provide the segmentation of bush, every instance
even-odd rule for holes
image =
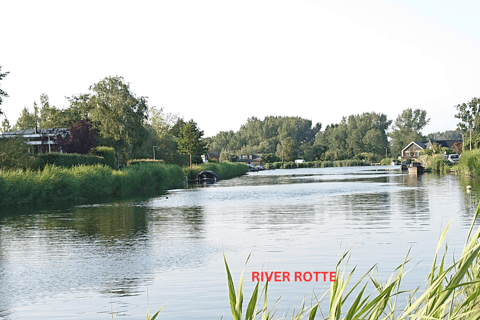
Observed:
[[[110,147],[102,146],[98,146],[96,147],[91,149],[90,151],[90,155],[95,156],[103,157],[105,160],[105,164],[109,166],[110,168],[115,169],[116,167],[116,161],[115,152],[114,148]]]
[[[93,156],[87,156],[79,154],[63,154],[55,152],[51,153],[39,154],[38,153],[36,161],[36,167],[40,169],[44,168],[48,165],[54,165],[60,167],[70,168],[74,166],[82,165],[86,165],[105,164],[105,160],[103,157]]]
[[[467,175],[476,176],[480,176],[480,149],[475,149],[473,150],[467,150],[463,152],[459,160],[456,170],[457,173],[461,173]]]
[[[143,163],[164,163],[164,161],[163,160],[145,159],[132,159],[127,161],[127,166],[136,165],[134,164]]]

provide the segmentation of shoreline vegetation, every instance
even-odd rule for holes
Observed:
[[[118,170],[99,164],[73,166],[69,168],[48,164],[41,170],[14,170],[0,171],[0,210],[17,206],[29,204],[37,205],[51,202],[72,200],[80,201],[114,195],[128,196],[146,192],[160,193],[170,189],[183,187],[184,175],[193,175],[203,170],[211,170],[217,173],[220,179],[228,179],[245,174],[249,170],[246,165],[238,163],[216,163],[199,165],[183,169],[179,166],[174,164],[152,163],[139,163]]]

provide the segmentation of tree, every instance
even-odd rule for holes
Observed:
[[[200,155],[204,154],[208,151],[207,147],[206,142],[202,139],[204,132],[198,128],[196,123],[192,119],[181,128],[178,141],[178,149],[180,153],[184,154],[188,154],[190,157],[190,168],[192,165],[192,155]]]
[[[288,137],[282,140],[281,140],[277,147],[276,155],[283,161],[294,161],[298,154],[296,148],[294,139],[290,137]]]
[[[2,122],[1,125],[1,131],[3,132],[7,132],[11,130],[11,128],[10,123],[6,117],[5,118]]]
[[[28,147],[25,143],[23,138],[17,137],[10,138],[6,138],[0,139],[0,169],[33,169],[35,163],[33,159],[29,154]]]
[[[425,137],[420,132],[428,123],[430,119],[427,119],[426,111],[419,109],[413,110],[409,108],[403,111],[396,119],[393,126],[393,130],[390,134],[391,139],[391,151],[392,155],[400,155],[401,151],[406,145],[412,141],[418,141],[425,140]]]
[[[458,112],[455,117],[461,120],[457,125],[457,127],[461,132],[465,133],[471,129],[479,132],[480,126],[480,98],[472,98],[469,102],[461,104],[455,106]]]
[[[30,113],[26,107],[24,107],[21,114],[13,128],[15,130],[23,130],[35,128],[37,123],[36,118],[34,113]]]
[[[39,128],[45,129],[50,128],[55,128],[66,127],[68,123],[64,118],[65,114],[54,106],[50,106],[49,98],[47,94],[40,94],[40,103],[41,103],[39,119]],[[74,124],[77,121],[73,121]]]
[[[99,134],[102,139],[102,143],[106,144],[115,148],[117,159],[117,168],[121,150],[125,151],[128,145],[141,142],[146,137],[147,133],[144,125],[148,117],[147,97],[137,97],[130,89],[129,83],[126,83],[123,77],[117,76],[115,77],[108,77],[89,87],[93,93],[74,96],[69,99],[71,105],[69,109],[65,111],[66,118],[70,118],[70,121],[80,118],[87,117],[92,120],[95,128],[99,130]]]
[[[63,151],[67,153],[89,154],[90,150],[97,146],[97,140],[96,138],[99,132],[98,129],[93,128],[92,122],[87,118],[81,120],[74,124],[69,124],[69,133],[64,137],[60,135],[56,138],[57,144],[61,146]]]
[[[1,97],[9,97],[7,93],[0,88],[0,106],[3,102],[3,98]],[[1,80],[9,74],[9,72],[6,72],[2,73],[1,71],[2,67],[0,64],[0,80]],[[0,115],[4,114],[3,113],[0,108]]]

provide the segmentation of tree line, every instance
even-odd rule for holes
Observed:
[[[428,139],[420,132],[429,122],[425,110],[415,109],[406,109],[397,117],[395,121],[389,120],[385,114],[372,112],[367,112],[342,118],[340,123],[328,125],[322,131],[322,123],[313,124],[311,120],[298,117],[276,117],[270,116],[262,120],[252,117],[237,132],[229,131],[223,131],[208,139],[211,149],[220,152],[220,159],[227,159],[238,154],[263,153],[265,162],[282,161],[290,161],[301,158],[307,161],[322,160],[366,159],[370,161],[377,160],[388,155],[397,156],[410,141]]]
[[[138,158],[152,158],[154,145],[159,148],[155,150],[158,157],[169,163],[176,163],[182,165],[202,162],[200,156],[207,151],[207,145],[203,138],[204,133],[198,127],[194,120],[186,121],[178,115],[169,114],[153,106],[148,107],[148,98],[144,96],[138,96],[131,91],[129,84],[121,76],[107,77],[89,87],[89,92],[67,97],[70,106],[62,110],[51,105],[47,94],[41,94],[40,99],[40,105],[34,102],[32,111],[25,107],[15,124],[11,126],[7,118],[2,121],[1,128],[3,132],[13,130],[59,128],[69,128],[70,136],[66,139],[59,138],[59,142],[64,144],[65,151],[71,152],[84,153],[97,145],[109,146],[114,148],[117,156],[117,162],[124,163],[129,159]],[[186,161],[184,154],[188,156]]]

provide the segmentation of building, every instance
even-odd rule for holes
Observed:
[[[27,129],[23,130],[13,131],[4,132],[0,134],[0,138],[24,137],[26,144],[31,146],[32,153],[61,152],[61,147],[55,142],[58,136],[66,137],[69,132],[67,128],[38,129]]]
[[[243,155],[239,155],[237,159],[237,162],[241,162],[246,164],[255,165],[260,165],[261,158],[262,154],[241,154]]]
[[[420,156],[422,151],[428,148],[432,148],[434,144],[438,144],[441,147],[452,148],[456,144],[461,147],[463,145],[462,140],[431,140],[427,142],[417,141],[413,141],[404,148],[401,153],[402,158],[408,159],[411,158],[416,158]]]

